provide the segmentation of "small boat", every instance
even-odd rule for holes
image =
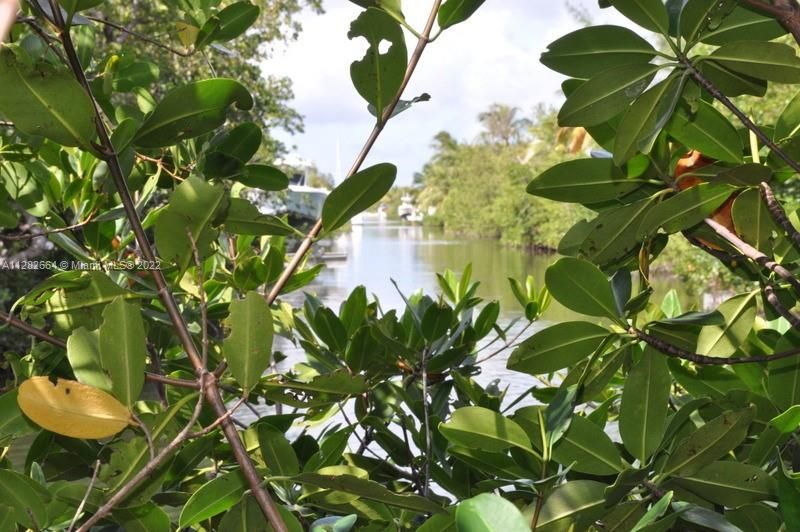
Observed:
[[[397,212],[399,218],[404,221],[414,223],[419,223],[423,221],[424,217],[423,213],[413,204],[414,198],[409,194],[404,194],[401,198],[401,203],[398,207]]]

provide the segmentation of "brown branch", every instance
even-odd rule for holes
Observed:
[[[800,281],[788,270],[740,238],[726,227],[711,218],[708,218],[703,221],[707,225],[718,235],[737,248],[745,257],[776,274],[792,286],[796,293],[800,296]]]
[[[142,254],[147,261],[153,263],[157,262],[156,256],[142,225],[113,144],[102,118],[102,113],[81,64],[59,6],[56,0],[49,0],[56,26],[69,63],[74,75],[91,100],[95,114],[95,124],[104,158],[107,163],[128,220]],[[163,274],[160,270],[151,270],[158,293],[178,337],[202,385],[206,398],[220,417],[224,414],[225,408],[215,377],[207,371],[174,296],[170,290]],[[223,423],[223,431],[231,446],[234,455],[262,512],[276,532],[288,532],[277,506],[262,485],[260,477],[239,436],[236,427],[229,417]],[[136,476],[125,487],[133,488],[146,477]],[[105,514],[114,507],[105,504]]]
[[[772,285],[767,284],[763,288],[765,296],[768,302],[782,317],[788,321],[793,328],[800,331],[800,317],[797,316],[784,306],[780,301]]]
[[[394,112],[413,74],[426,47],[430,41],[430,35],[442,0],[434,0],[426,25],[419,39],[410,59],[400,86],[394,97],[388,105],[374,127],[347,174],[346,178],[352,177],[358,171]],[[267,298],[269,305],[275,300],[298,267],[311,247],[322,229],[322,220],[319,218],[303,240],[289,263],[273,286]]]
[[[0,240],[9,241],[14,241],[29,240],[41,236],[46,236],[53,234],[69,231],[80,228],[94,221],[94,212],[92,212],[87,219],[81,222],[62,228],[48,229],[46,230],[39,228],[32,228],[35,230],[40,229],[40,232],[30,234],[0,235]]]
[[[771,187],[763,181],[760,185],[760,192],[767,206],[769,212],[772,217],[782,228],[792,240],[796,247],[800,247],[800,233],[792,224],[782,206],[775,196]]]
[[[786,351],[769,355],[765,355],[742,357],[717,357],[699,354],[684,350],[670,343],[655,337],[641,330],[632,327],[628,330],[632,335],[638,338],[665,355],[671,357],[689,361],[701,365],[728,365],[754,363],[763,363],[792,357],[800,355],[800,347]]]

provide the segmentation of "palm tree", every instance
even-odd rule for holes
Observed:
[[[485,130],[480,137],[493,144],[501,144],[507,146],[520,142],[531,125],[530,119],[519,117],[520,109],[516,107],[510,106],[503,104],[492,104],[488,110],[479,114],[478,118]]]

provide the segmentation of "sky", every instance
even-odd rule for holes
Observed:
[[[390,161],[398,166],[397,185],[408,185],[432,154],[431,139],[444,129],[460,140],[473,141],[482,130],[476,116],[494,103],[513,105],[529,115],[539,102],[557,107],[563,98],[559,86],[564,77],[539,64],[538,57],[551,41],[582,26],[562,0],[488,0],[472,18],[447,30],[427,48],[404,96],[409,98],[425,92],[431,95],[431,101],[418,104],[390,121],[367,160],[366,165]],[[348,40],[349,24],[362,10],[348,0],[326,0],[323,16],[306,10],[299,17],[304,28],[298,40],[277,47],[262,65],[264,73],[292,78],[295,98],[290,104],[304,116],[305,133],[294,135],[272,132],[288,146],[292,155],[308,160],[340,182],[373,126],[375,120],[368,112],[366,102],[356,93],[349,76],[349,63],[362,57],[368,45],[363,38]],[[571,5],[584,9],[594,23],[626,24],[612,9],[598,9],[596,0],[571,0]],[[423,28],[430,6],[428,0],[405,0],[403,6],[406,19],[416,28]],[[407,32],[406,41],[410,53],[417,40]]]

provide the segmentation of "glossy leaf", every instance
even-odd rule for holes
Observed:
[[[200,47],[213,41],[225,42],[234,39],[242,34],[255,23],[259,15],[260,11],[259,7],[246,1],[242,1],[233,3],[225,7],[218,13],[212,16],[202,27],[197,38],[196,46]]]
[[[774,139],[779,141],[785,139],[795,136],[800,130],[800,92],[793,97],[782,111],[775,124]]]
[[[231,332],[225,339],[223,345],[223,353],[229,365],[231,372],[236,380],[244,389],[249,390],[258,382],[262,374],[268,367],[271,359],[273,334],[272,313],[264,297],[255,291],[247,292],[244,299],[231,301],[229,323]]]
[[[640,225],[639,236],[653,235],[660,227],[667,233],[673,233],[687,229],[701,222],[723,204],[730,196],[734,192],[735,188],[728,185],[709,183],[703,183],[687,189],[655,205],[647,214]]]
[[[670,135],[690,149],[695,149],[707,156],[722,161],[736,163],[742,162],[742,145],[740,137],[733,125],[718,111],[711,104],[701,101],[696,113],[691,116],[683,110],[678,110],[666,128]]]
[[[744,7],[737,6],[728,14],[713,29],[708,27],[702,32],[701,41],[705,43],[719,46],[731,42],[741,40],[743,36],[750,40],[769,41],[786,34],[786,30],[781,26],[775,18]]]
[[[131,415],[129,410],[112,396],[102,390],[74,381],[58,379],[54,385],[47,376],[29,378],[20,385],[17,401],[24,414],[38,425],[52,432],[73,438],[100,439],[112,436],[122,431],[131,423]]]
[[[616,165],[621,165],[629,160],[638,152],[649,153],[656,137],[671,117],[679,99],[684,82],[684,78],[671,76],[649,89],[634,102],[625,113],[619,125],[614,142],[613,159]]]
[[[537,529],[546,530],[564,530],[579,519],[590,521],[602,511],[605,503],[604,493],[606,484],[590,480],[571,480],[559,486],[549,494],[542,506],[537,523]]]
[[[241,501],[228,511],[219,523],[219,530],[227,532],[267,532],[271,530],[271,526],[266,522],[262,511],[254,497],[250,494],[246,494]],[[303,527],[293,513],[284,506],[279,504],[277,508],[289,532],[303,532]]]
[[[276,235],[283,236],[292,234],[296,231],[284,221],[276,216],[260,213],[256,206],[246,199],[238,198],[231,198],[224,218],[222,222],[226,231],[241,235]]]
[[[641,359],[630,371],[624,385],[620,407],[619,424],[619,431],[626,449],[642,464],[646,464],[648,459],[659,446],[664,434],[672,379],[664,355],[647,347],[644,352]]]
[[[703,327],[698,338],[697,350],[701,353],[713,356],[731,356],[744,344],[754,325],[757,309],[757,293],[752,292],[738,295],[724,302],[717,310],[724,316],[725,321],[724,325],[710,325]]]
[[[13,389],[0,395],[0,442],[8,437],[21,437],[32,433],[36,431],[37,427],[30,422],[22,413],[18,405],[18,389]]]
[[[776,501],[777,488],[775,480],[767,473],[757,466],[731,461],[716,461],[689,475],[682,476],[673,480],[675,484],[694,493],[704,499],[716,504],[734,507],[761,501]]]
[[[508,369],[534,375],[547,374],[563,368],[570,367],[591,355],[599,346],[603,339],[609,335],[609,330],[592,323],[574,321],[555,324],[540,331],[523,341],[512,353],[508,359],[507,364]]]
[[[611,5],[628,18],[640,26],[644,28],[664,35],[668,35],[669,23],[666,8],[661,0],[610,0]]]
[[[648,213],[655,204],[651,198],[646,198],[631,204],[603,211],[588,223],[588,230],[579,248],[580,255],[605,269],[625,261],[641,247],[641,240],[637,238],[640,226]]]
[[[352,63],[350,67],[351,78],[358,93],[375,109],[380,121],[386,107],[399,90],[406,69],[407,53],[402,27],[386,12],[376,9],[367,9],[361,13],[357,19],[352,22],[348,34],[349,39],[363,37],[368,41],[369,47],[363,58]],[[389,49],[382,53],[380,45],[384,41],[390,43]]]
[[[235,104],[239,110],[249,110],[253,105],[253,100],[250,94],[242,84],[232,79],[216,78],[195,82],[175,88],[166,94],[142,125],[133,142],[139,147],[152,148],[171,146],[183,140],[193,138],[213,130],[222,125],[225,121],[228,108]]]
[[[103,309],[103,323],[99,329],[99,353],[103,371],[108,374],[111,384],[111,392],[124,404],[130,407],[138,400],[144,385],[144,376],[147,356],[146,335],[139,302],[128,302],[122,297],[117,297]]]
[[[560,259],[546,270],[545,279],[548,290],[556,300],[567,308],[586,315],[605,317],[616,319],[617,315],[613,293],[606,277],[596,266],[586,261],[568,257]]]
[[[179,185],[171,195],[168,207],[161,212],[155,226],[155,243],[161,257],[165,260],[175,262],[182,271],[194,263],[193,242],[201,260],[210,254],[217,232],[209,226],[227,199],[223,187],[211,185],[193,175]]]
[[[248,486],[243,474],[236,470],[221,475],[204,484],[190,497],[181,511],[178,526],[182,528],[205,520],[226,511],[238,502],[241,498]]]
[[[562,74],[579,78],[588,79],[610,68],[633,63],[648,63],[655,55],[655,50],[647,41],[628,28],[610,25],[599,25],[580,29],[564,36],[551,43],[539,59],[544,65]]]
[[[453,310],[447,305],[432,304],[426,310],[422,318],[421,325],[422,332],[426,339],[431,342],[438,340],[446,334],[450,327],[453,320]]]
[[[293,475],[300,472],[300,468],[296,454],[287,440],[283,432],[272,426],[266,423],[259,423],[257,427],[259,446],[260,451],[267,466],[274,475]]]
[[[737,233],[746,241],[764,253],[772,254],[772,237],[773,231],[778,232],[777,227],[770,214],[765,203],[757,189],[747,189],[738,195],[733,203],[731,213]]]
[[[710,54],[709,58],[719,64],[732,70],[755,78],[782,83],[800,83],[800,59],[796,56],[794,48],[782,43],[755,41],[737,41],[723,45]]]
[[[772,361],[768,363],[767,389],[770,399],[781,409],[786,409],[800,403],[800,357],[789,357],[781,360]],[[775,350],[779,352],[793,348],[797,345],[796,335],[790,330],[777,342]]]
[[[648,87],[659,67],[651,64],[630,64],[608,69],[593,77],[578,87],[567,99],[559,111],[558,118],[559,125],[566,126],[594,126],[607,121],[621,112]]]
[[[453,444],[472,449],[480,449],[490,452],[502,452],[511,447],[516,447],[526,450],[531,450],[531,444],[525,431],[514,421],[486,408],[474,406],[460,408],[454,411],[448,421],[439,425],[439,430],[444,437]]]
[[[278,191],[286,189],[289,185],[289,179],[282,171],[272,166],[260,164],[252,164],[244,167],[244,172],[236,177],[236,180],[248,187],[260,189],[266,191]]]
[[[585,203],[597,203],[620,198],[636,190],[646,183],[644,179],[628,178],[623,170],[617,167],[611,159],[578,159],[557,164],[540,174],[527,185],[527,192],[533,195],[562,202]]]
[[[766,93],[767,87],[767,82],[745,74],[742,74],[715,62],[709,61],[705,61],[699,65],[699,69],[703,75],[707,78],[725,94],[730,97],[746,94],[757,96],[762,96]]]
[[[5,48],[0,53],[0,85],[4,88],[0,104],[0,112],[14,123],[15,128],[30,135],[40,135],[65,146],[77,146],[91,150],[91,143],[96,135],[94,119],[94,110],[90,99],[71,73],[64,69],[58,69],[52,65],[45,63],[30,64],[19,60],[11,49]]]
[[[746,436],[749,426],[753,419],[755,412],[753,408],[745,408],[734,411],[726,411],[689,434],[687,438],[680,443],[670,455],[664,467],[663,474],[670,475],[686,476],[696,472],[705,466],[719,459],[742,442]]]
[[[397,171],[396,166],[386,163],[381,163],[360,171],[354,175],[346,179],[333,190],[324,202],[322,213],[322,219],[324,230],[330,232],[342,226],[357,214],[364,211],[377,202],[388,192],[394,182]]]
[[[459,503],[456,509],[455,516],[456,525],[459,532],[527,532],[531,529],[529,524],[517,508],[512,503],[496,494],[483,493]]]
[[[14,520],[28,529],[38,529],[45,526],[49,523],[45,504],[49,502],[50,496],[45,488],[30,478],[11,470],[0,469],[0,498],[3,502],[2,505],[13,509]],[[16,530],[16,526],[12,528]]]
[[[446,0],[441,6],[438,13],[438,23],[441,29],[445,29],[462,22],[466,20],[483,4],[485,0]]]

